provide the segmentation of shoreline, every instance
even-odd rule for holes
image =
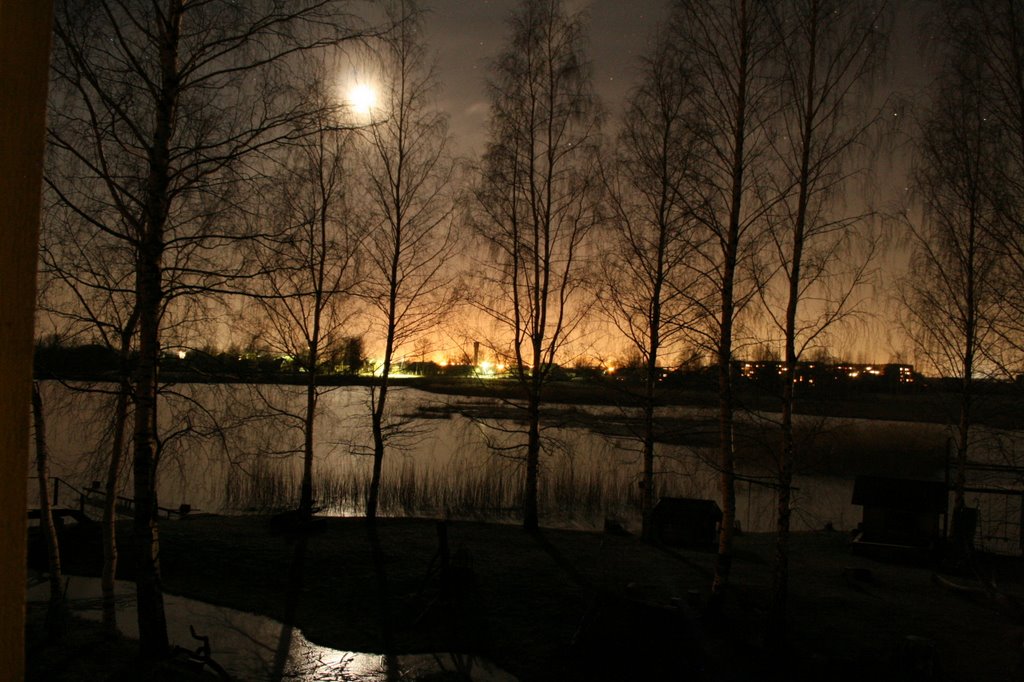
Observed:
[[[912,423],[945,425],[955,411],[957,396],[941,387],[927,388],[916,386],[911,389],[884,390],[874,387],[804,390],[796,396],[796,414],[805,416],[898,421]],[[544,403],[564,405],[639,407],[643,402],[642,386],[616,380],[573,379],[549,382],[545,390]],[[522,397],[520,385],[512,378],[489,379],[449,377],[391,377],[388,384],[393,387],[410,388],[437,395],[517,401]],[[1024,429],[1020,400],[1012,384],[999,385],[988,392],[980,389],[976,400],[985,407],[975,416],[976,423],[1009,430]],[[166,371],[161,373],[161,383],[177,385],[224,385],[305,386],[306,380],[300,375],[263,375],[209,374]],[[716,387],[700,377],[685,382],[658,386],[657,403],[659,407],[681,406],[715,409],[717,405]],[[735,391],[738,411],[778,413],[780,393],[763,386],[737,384]],[[78,383],[114,383],[117,376],[100,372],[40,372],[36,380]],[[318,378],[318,384],[326,388],[364,387],[379,385],[379,378],[357,375],[325,375]]]

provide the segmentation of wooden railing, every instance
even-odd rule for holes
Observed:
[[[85,513],[87,508],[103,508],[107,496],[97,480],[89,488],[81,489],[65,480],[59,477],[50,477],[53,486],[51,501],[51,506],[55,509],[62,507],[62,488],[63,490],[63,499],[67,500],[68,496],[78,496],[74,504],[80,512]],[[167,519],[180,518],[190,513],[191,507],[187,504],[183,504],[176,509],[158,506],[158,514]],[[134,512],[135,500],[129,497],[117,495],[115,505],[115,512],[128,515]],[[29,477],[29,480],[39,481],[38,477]],[[65,501],[64,508],[70,508]]]

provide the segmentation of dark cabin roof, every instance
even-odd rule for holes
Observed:
[[[662,497],[655,507],[657,513],[672,517],[683,518],[709,518],[719,522],[722,518],[722,512],[715,501],[702,499],[670,497]]]
[[[947,512],[948,492],[944,482],[874,476],[858,476],[855,481],[853,493],[852,504],[915,512],[941,514]]]

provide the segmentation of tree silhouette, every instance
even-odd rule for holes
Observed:
[[[778,109],[778,72],[776,60],[780,37],[771,24],[772,3],[749,0],[681,0],[672,15],[671,30],[693,73],[695,128],[706,151],[700,171],[699,200],[694,203],[695,216],[707,236],[696,241],[694,268],[701,276],[695,302],[704,307],[702,338],[717,361],[718,385],[720,491],[723,514],[712,592],[712,609],[721,608],[731,569],[736,503],[735,489],[734,404],[731,371],[735,327],[738,316],[757,291],[752,261],[765,232],[765,214],[774,198],[759,193],[767,178],[770,131],[769,124]]]
[[[828,331],[854,312],[856,288],[864,283],[872,249],[867,214],[842,211],[853,179],[862,174],[865,163],[855,156],[860,147],[869,147],[868,137],[879,118],[879,109],[871,104],[859,106],[884,55],[888,19],[886,3],[833,2],[829,0],[798,0],[780,5],[775,24],[780,35],[781,95],[777,127],[781,134],[771,143],[777,159],[773,190],[780,198],[767,214],[772,257],[767,259],[769,276],[758,291],[773,328],[781,333],[784,352],[782,371],[781,442],[776,459],[777,475],[776,555],[768,633],[777,638],[785,634],[793,471],[798,456],[793,427],[797,368],[805,350],[823,341]]]
[[[314,428],[317,418],[323,373],[333,373],[333,359],[343,354],[349,341],[348,330],[356,309],[354,291],[359,278],[359,259],[365,228],[351,207],[352,178],[352,132],[344,122],[344,106],[335,100],[328,86],[330,68],[324,62],[307,59],[304,70],[306,81],[303,94],[310,113],[296,122],[295,139],[273,150],[266,162],[269,169],[253,188],[263,201],[250,238],[242,247],[258,273],[249,286],[260,340],[273,352],[291,357],[305,381],[303,409],[299,414],[282,407],[278,414],[298,426],[302,434],[302,471],[298,512],[305,519],[313,513]]]
[[[640,439],[642,444],[641,504],[644,540],[652,540],[651,514],[655,500],[655,392],[660,376],[659,362],[679,346],[696,324],[701,309],[693,303],[696,276],[692,268],[694,240],[698,238],[692,204],[699,199],[694,190],[702,147],[693,118],[691,99],[694,93],[688,66],[671,33],[660,34],[651,54],[641,59],[642,83],[630,94],[614,159],[606,181],[609,210],[608,241],[601,258],[601,305],[637,356],[644,382]]]
[[[111,378],[115,388],[93,384],[72,386],[73,390],[102,394],[111,399],[108,455],[104,485],[105,497],[102,514],[102,542],[104,559],[101,580],[103,624],[111,633],[116,631],[115,579],[118,559],[116,539],[116,505],[126,452],[126,444],[132,396],[132,354],[134,350],[138,317],[134,303],[132,286],[134,256],[130,245],[103,232],[90,231],[80,215],[57,200],[46,205],[40,237],[40,287],[37,310],[50,326],[60,329],[58,339],[86,340],[108,349],[117,360],[116,370]],[[52,154],[46,174],[51,179],[68,173],[69,167],[57,168]]]
[[[421,12],[412,0],[397,0],[388,5],[389,22],[396,28],[384,38],[379,57],[382,70],[380,104],[372,113],[375,120],[365,130],[364,169],[372,224],[368,235],[365,277],[360,291],[372,310],[375,326],[383,332],[384,356],[374,371],[381,378],[370,390],[373,443],[373,465],[366,510],[368,520],[377,516],[382,469],[388,437],[395,431],[388,426],[387,400],[396,349],[425,335],[451,307],[453,294],[445,268],[455,244],[452,221],[455,204],[452,187],[454,165],[447,153],[447,117],[435,107],[436,78],[422,35]]]
[[[511,337],[509,347],[499,350],[512,358],[513,370],[525,401],[527,432],[522,522],[527,529],[538,528],[538,483],[541,446],[541,410],[544,386],[550,377],[557,352],[582,322],[588,308],[582,301],[585,242],[598,221],[598,180],[594,171],[599,118],[583,44],[581,16],[568,13],[559,0],[524,0],[510,19],[509,45],[491,65],[491,100],[490,135],[477,196],[476,232],[488,245],[493,262],[485,264],[484,289],[473,303]]]
[[[165,655],[168,645],[159,568],[155,482],[160,452],[156,433],[158,376],[162,320],[169,304],[185,305],[223,287],[234,273],[219,248],[237,238],[236,221],[226,219],[238,206],[236,177],[244,173],[243,159],[293,134],[292,122],[303,113],[282,84],[290,58],[303,52],[332,46],[354,34],[343,4],[326,0],[300,0],[286,5],[270,2],[105,0],[89,3],[58,1],[54,26],[53,85],[56,105],[50,119],[50,149],[62,171],[48,179],[49,189],[94,232],[101,232],[123,243],[132,255],[130,288],[138,315],[138,353],[133,375],[134,416],[133,456],[137,601],[141,652],[150,659]]]
[[[914,171],[915,187],[922,206],[921,223],[910,222],[912,273],[903,279],[902,295],[910,334],[915,343],[918,357],[930,364],[941,376],[957,377],[956,469],[954,479],[954,536],[962,540],[958,522],[965,504],[966,467],[974,414],[975,378],[996,368],[989,360],[999,357],[1001,308],[1006,291],[1000,268],[1005,245],[1001,239],[999,198],[1004,163],[1002,131],[997,121],[988,119],[987,80],[973,46],[966,49],[954,48],[954,58],[940,77],[934,100],[924,116],[918,137]]]

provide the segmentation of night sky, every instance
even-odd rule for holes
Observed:
[[[489,61],[503,49],[507,36],[507,17],[520,4],[515,0],[430,0],[422,5],[430,11],[426,23],[428,41],[438,60],[438,73],[442,87],[442,107],[451,115],[451,128],[456,154],[479,155],[485,142],[488,107],[486,74]],[[650,37],[667,15],[670,3],[665,0],[600,0],[592,3],[577,0],[566,3],[570,10],[587,9],[589,16],[589,53],[593,61],[594,86],[609,115],[614,117],[633,84],[637,66],[637,57],[643,54]]]
[[[426,28],[429,47],[437,56],[438,72],[442,87],[442,107],[451,115],[451,126],[459,152],[468,155],[479,152],[484,142],[488,103],[486,95],[486,72],[489,61],[501,51],[507,38],[507,18],[519,4],[518,0],[426,0],[422,5],[427,11]],[[672,4],[671,0],[570,0],[565,4],[569,10],[584,10],[588,18],[589,54],[592,60],[595,89],[613,122],[636,79],[638,57],[644,54],[653,34],[665,22]],[[909,101],[919,101],[927,89],[932,58],[927,45],[929,6],[920,0],[905,0],[895,4],[895,15],[888,68],[877,88],[884,93],[897,93]]]
[[[478,159],[486,143],[488,107],[486,80],[488,64],[503,48],[508,36],[507,18],[520,3],[516,0],[427,0],[422,5],[428,12],[426,28],[428,47],[437,56],[437,71],[441,86],[440,107],[449,114],[453,152],[470,160]],[[935,59],[928,43],[929,4],[920,0],[893,3],[895,12],[888,63],[878,80],[873,93],[880,106],[889,101],[894,126],[885,151],[875,161],[871,202],[878,208],[897,213],[908,201],[909,151],[915,105],[925,103]],[[669,13],[672,0],[570,0],[565,4],[570,11],[584,10],[588,18],[588,53],[592,60],[594,86],[607,115],[604,131],[607,138],[613,135],[626,97],[637,82],[638,60]],[[872,291],[864,293],[867,315],[836,344],[832,351],[862,362],[885,362],[898,353],[905,356],[912,346],[902,335],[890,294],[906,267],[906,253],[895,233],[891,245],[876,257],[879,276]],[[620,338],[607,345],[593,338],[598,353],[614,353],[625,344]],[[848,208],[866,199],[848,195]]]

